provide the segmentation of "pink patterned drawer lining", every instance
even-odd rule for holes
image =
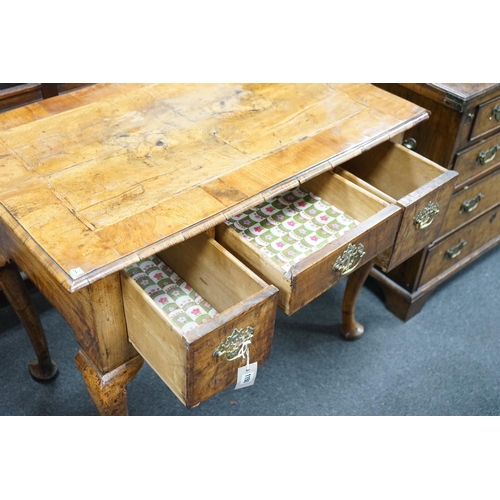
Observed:
[[[174,272],[171,268],[155,255],[151,257],[144,259],[133,265],[124,269],[127,275],[133,279],[149,296],[163,312],[180,334],[187,332],[215,316],[218,312],[187,283]]]
[[[301,188],[296,188],[229,219],[226,224],[234,230],[280,267],[282,271],[286,274],[292,266],[311,254],[355,227],[360,223],[355,219],[319,197]]]

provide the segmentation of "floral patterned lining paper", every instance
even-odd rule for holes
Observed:
[[[319,249],[357,226],[359,222],[326,201],[302,188],[296,188],[233,217],[226,221],[227,225],[237,232],[271,260],[276,263],[286,275],[292,266]]]
[[[186,282],[181,278],[166,264],[155,255],[124,269],[127,274],[143,289],[171,321],[174,327],[181,333],[187,332],[215,316],[218,312]]]

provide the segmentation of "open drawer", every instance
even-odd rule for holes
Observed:
[[[400,217],[400,209],[384,201],[333,172],[327,172],[308,181],[299,187],[268,200],[256,207],[239,215],[216,227],[216,239],[248,267],[267,282],[279,287],[279,305],[288,316],[297,311],[360,266],[368,262],[385,249],[393,244]]]
[[[407,259],[436,238],[444,219],[455,185],[457,173],[446,169],[399,144],[388,141],[365,152],[361,155],[335,168],[336,172],[358,185],[372,192],[388,202],[401,207],[403,214],[394,245],[377,258],[377,263],[384,271],[388,271]]]
[[[248,361],[263,364],[270,355],[277,306],[278,290],[264,282],[208,236],[201,234],[126,269],[121,272],[123,297],[129,340],[148,363],[183,403],[188,407],[194,407],[236,382],[238,369]],[[249,356],[245,356],[246,348]]]

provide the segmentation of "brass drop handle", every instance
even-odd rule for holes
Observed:
[[[465,213],[469,213],[473,211],[478,207],[479,203],[484,197],[484,196],[480,191],[475,197],[469,200],[467,200],[462,203],[460,211]]]
[[[421,230],[431,225],[439,211],[439,203],[431,201],[423,210],[416,215],[413,222],[416,227]]]
[[[488,163],[494,159],[498,150],[500,150],[500,145],[496,143],[493,147],[488,150],[480,152],[475,162],[481,164],[479,165],[484,165]]]
[[[351,243],[343,253],[337,259],[332,269],[333,271],[342,273],[340,275],[346,275],[350,273],[356,269],[362,260],[366,253],[364,250],[364,245],[360,244],[356,245]]]
[[[491,117],[490,115],[490,121],[493,117],[494,118],[498,121],[500,121],[500,105],[496,105],[493,110]]]
[[[244,356],[246,350],[251,343],[251,341],[254,335],[254,327],[249,326],[245,329],[234,329],[224,342],[221,342],[212,355],[217,358],[221,357],[227,361],[234,361]]]
[[[446,251],[445,256],[450,259],[454,259],[455,258],[461,253],[462,249],[466,246],[467,242],[465,240],[461,240],[458,244],[450,248]]]

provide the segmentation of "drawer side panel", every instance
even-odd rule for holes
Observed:
[[[154,303],[136,283],[123,272],[121,272],[123,298],[129,339],[137,350],[160,377],[182,402],[186,397],[186,378],[188,346],[184,339],[165,318]]]

